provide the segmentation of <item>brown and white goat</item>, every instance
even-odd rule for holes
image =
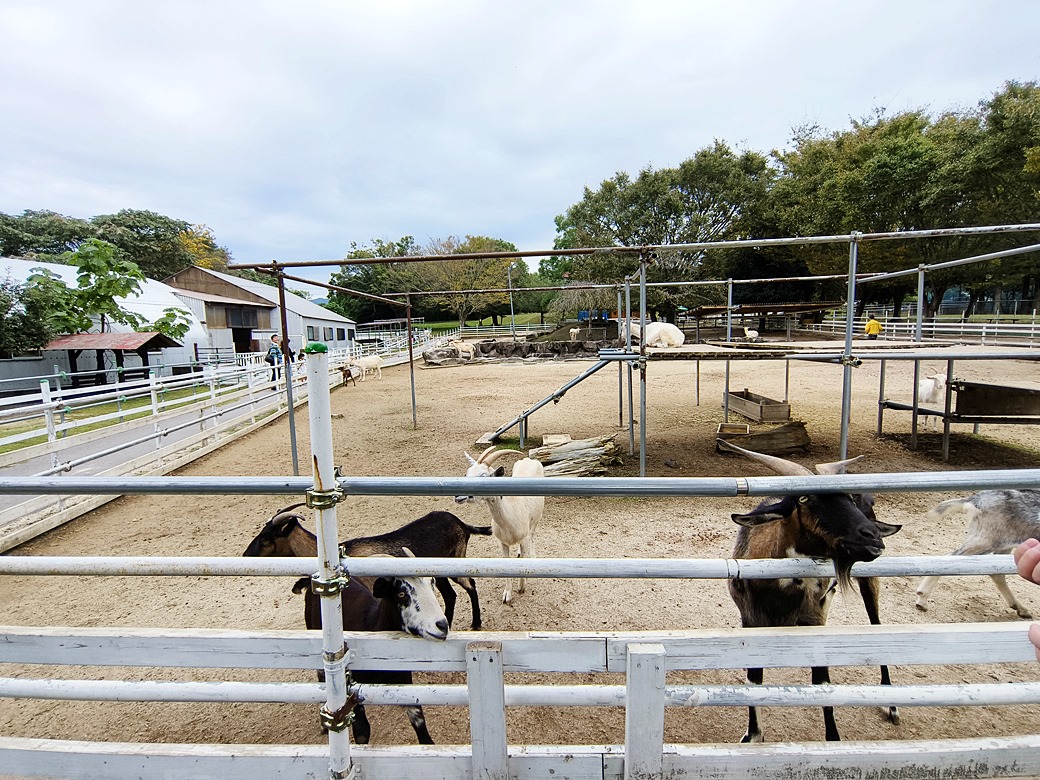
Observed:
[[[487,503],[492,519],[491,530],[501,545],[503,557],[510,557],[512,546],[519,545],[519,557],[537,558],[534,543],[534,533],[544,511],[544,496],[479,496]],[[464,453],[470,464],[465,476],[479,478],[504,476],[504,467],[493,465],[498,459],[508,454],[523,454],[516,450],[505,449],[497,450],[493,444],[476,459]],[[544,477],[544,467],[540,461],[524,457],[513,465],[511,476],[515,478]],[[512,582],[508,580],[503,595],[503,604],[512,601]],[[470,496],[456,496],[454,500],[459,504],[473,501],[478,497]],[[517,586],[517,593],[525,591],[526,578],[520,577]]]
[[[450,512],[434,511],[393,531],[384,534],[348,540],[340,544],[340,555],[348,557],[366,557],[380,554],[401,557],[406,546],[416,557],[466,558],[469,539],[473,535],[491,535],[492,530],[490,526],[477,527],[468,525]],[[259,533],[250,543],[243,556],[313,557],[317,555],[317,540],[314,534],[302,526],[303,517],[293,511],[305,505],[298,503],[280,510],[266,523]],[[481,629],[481,613],[475,581],[470,577],[451,578],[469,594],[472,616],[471,629]],[[457,596],[447,578],[437,577],[434,583],[443,597],[448,624],[452,624]]]
[[[448,632],[448,623],[434,595],[431,578],[405,577],[379,577],[374,580],[370,589],[358,578],[350,577],[347,587],[340,592],[344,630],[354,632],[385,631],[394,632],[399,631],[423,638],[445,640]],[[354,682],[360,684],[400,685],[412,683],[412,672],[406,671],[357,670],[350,673]],[[322,626],[320,597],[312,592],[310,578],[304,577],[295,582],[293,592],[305,594],[305,624],[308,629],[320,630]],[[421,705],[408,705],[406,709],[409,720],[420,744],[433,744]],[[354,741],[359,744],[369,744],[371,729],[363,704],[354,705],[352,729]],[[319,673],[319,679],[324,680],[324,673]]]
[[[1011,489],[981,491],[967,498],[944,501],[929,511],[926,518],[942,526],[947,526],[962,514],[967,521],[966,541],[951,555],[1009,554],[1026,539],[1040,536],[1040,490],[1034,489],[1015,490]],[[989,575],[1006,604],[1022,618],[1029,619],[1033,616],[1016,598],[1010,589],[1003,574]],[[923,611],[927,611],[927,601],[940,577],[927,575],[918,585],[916,607]]]
[[[821,493],[767,499],[748,514],[732,514],[732,519],[740,526],[733,556],[737,558],[752,559],[803,557],[831,559],[834,563],[836,578],[800,578],[757,580],[729,580],[729,592],[740,613],[743,627],[821,626],[826,623],[830,601],[838,585],[845,587],[851,581],[850,570],[855,562],[875,560],[884,549],[883,537],[896,533],[901,527],[878,521],[873,510],[873,498],[867,494]],[[812,471],[794,462],[744,449],[720,439],[720,447],[741,453],[783,476],[813,475]],[[870,624],[880,624],[878,605],[879,587],[876,578],[856,578]],[[748,729],[740,742],[762,742],[763,738],[755,707],[749,707]],[[832,707],[824,707],[825,734],[828,741],[840,740]],[[858,458],[816,466],[818,474],[838,474]],[[829,684],[828,667],[812,667],[812,684]],[[761,684],[764,676],[762,668],[748,668],[746,677],[750,683]],[[890,722],[899,723],[897,707],[881,708]],[[890,685],[890,678],[887,666],[881,666],[881,684]]]

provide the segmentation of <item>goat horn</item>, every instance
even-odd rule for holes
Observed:
[[[405,553],[406,557],[414,558],[416,557],[412,551],[407,547],[402,547],[403,552]]]
[[[485,458],[483,457],[478,461],[490,467],[493,463],[505,455],[516,454],[523,456],[525,454],[519,450],[511,449],[498,449]]]
[[[496,445],[492,445],[484,450],[478,457],[476,461],[478,463],[484,463],[487,456],[492,453],[496,449]]]
[[[464,451],[464,454],[466,458],[467,458],[471,465],[475,465],[479,462],[478,461],[472,457],[469,453]]]
[[[278,525],[292,518],[300,518],[299,514],[293,512],[292,510],[305,506],[305,502],[301,502],[285,507],[274,514],[268,522]]]
[[[841,474],[845,473],[845,467],[862,459],[866,456],[861,455],[853,458],[843,460],[835,462],[820,464],[816,464],[817,473],[822,475],[829,474]]]
[[[717,443],[725,449],[737,452],[759,462],[769,468],[777,474],[783,476],[799,476],[814,475],[811,470],[795,462],[753,451],[747,450],[722,439],[717,439]]]

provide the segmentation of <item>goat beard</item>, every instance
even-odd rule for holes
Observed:
[[[857,562],[853,557],[835,556],[833,560],[835,571],[835,576],[839,587],[843,592],[850,587],[852,583],[851,567]]]

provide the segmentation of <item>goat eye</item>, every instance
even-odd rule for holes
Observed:
[[[809,497],[807,496],[803,496],[799,497],[798,502],[802,504],[805,504],[809,502]]]
[[[406,597],[406,592],[402,590],[403,591],[399,591],[397,595],[399,599],[404,600]]]

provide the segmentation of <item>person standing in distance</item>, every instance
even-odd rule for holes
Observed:
[[[869,340],[876,340],[879,334],[884,328],[874,315],[870,315],[865,327],[865,332]]]
[[[272,374],[271,379],[273,383],[279,378],[283,361],[283,355],[280,344],[280,336],[274,333],[270,338],[270,344],[265,357],[265,361],[272,366]]]

